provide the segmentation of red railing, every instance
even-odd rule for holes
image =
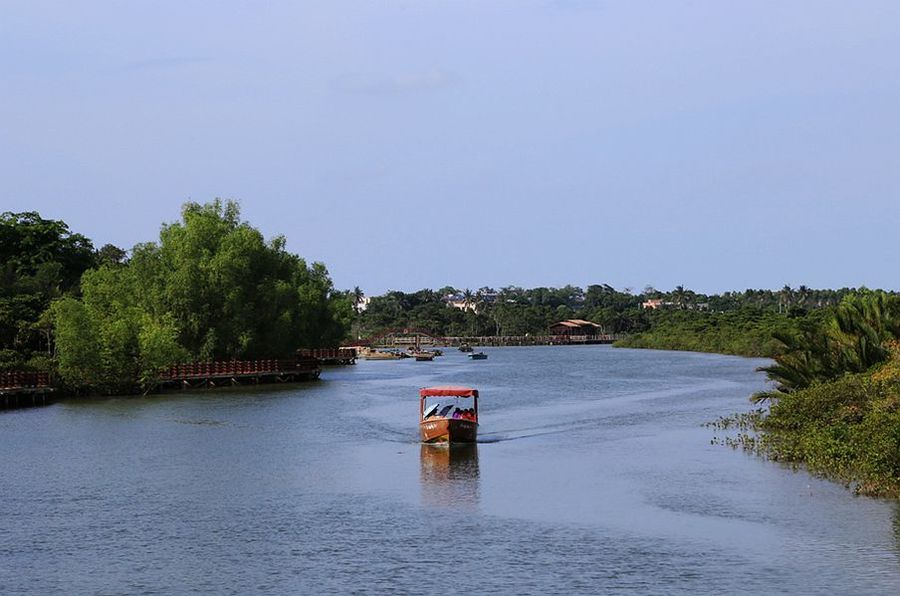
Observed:
[[[266,360],[238,361],[240,360],[199,362],[175,365],[161,372],[159,378],[165,381],[188,379],[273,374],[294,372],[311,368],[311,364],[296,360],[280,360],[272,359]]]
[[[37,388],[42,388],[49,387],[49,374],[45,372],[11,371],[0,372],[0,389]]]

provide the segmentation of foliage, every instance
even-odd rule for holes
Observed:
[[[774,364],[763,368],[770,378],[778,383],[777,392],[788,393],[808,387],[815,382],[835,379],[847,373],[863,372],[886,360],[889,354],[885,342],[900,337],[900,298],[881,292],[867,292],[862,294],[848,295],[824,322],[809,321],[792,332],[779,332],[775,336],[781,345],[776,355]]]
[[[370,298],[367,309],[360,309],[355,321],[359,336],[370,336],[391,328],[419,327],[441,336],[546,334],[551,323],[568,318],[580,318],[599,323],[607,333],[625,333],[633,335],[620,345],[666,349],[682,349],[752,355],[774,355],[782,345],[771,336],[774,331],[794,329],[797,321],[810,317],[817,320],[823,310],[838,304],[843,297],[860,293],[855,289],[817,290],[802,286],[796,290],[786,286],[780,290],[749,290],[712,295],[701,294],[680,286],[669,292],[663,292],[649,286],[640,294],[617,290],[607,284],[593,284],[583,289],[572,285],[559,288],[540,287],[529,289],[512,286],[499,289],[481,288],[476,291],[447,287],[436,290],[425,289],[412,293],[394,291]],[[662,304],[658,310],[641,308],[644,301],[658,299]],[[453,308],[450,302],[454,302],[466,308]]]
[[[889,362],[872,372],[848,374],[827,382],[817,381],[805,388],[781,396],[771,407],[767,414],[759,414],[746,418],[748,430],[729,443],[790,465],[803,465],[811,472],[849,484],[860,494],[900,497],[900,361],[896,352]]]
[[[787,333],[799,327],[805,319],[762,309],[750,305],[742,309],[723,313],[683,310],[658,310],[649,315],[650,328],[645,332],[627,337],[616,344],[621,347],[698,351],[749,356],[770,357],[778,353],[781,344],[772,335]]]
[[[0,213],[0,368],[28,368],[38,362],[37,355],[51,353],[52,347],[49,324],[42,316],[52,300],[67,295],[77,294],[80,276],[96,262],[92,243],[82,235],[72,233],[64,222],[44,219],[36,212],[11,213]]]
[[[334,291],[325,266],[317,262],[308,267],[303,259],[285,251],[283,236],[266,242],[260,232],[241,220],[237,203],[216,201],[203,205],[188,202],[183,209],[181,221],[162,226],[159,242],[135,245],[127,262],[117,259],[85,274],[82,280],[83,299],[58,301],[53,310],[60,376],[74,387],[89,386],[111,392],[123,391],[137,379],[149,379],[162,367],[188,359],[264,358],[290,356],[297,347],[333,345],[343,338],[352,315],[352,304],[346,295]]]
[[[551,323],[568,318],[583,318],[595,321],[614,333],[642,328],[644,321],[639,305],[640,298],[624,292],[618,292],[609,286],[594,285],[584,290],[573,286],[525,289],[511,286],[496,290],[486,287],[476,290],[447,287],[436,290],[425,289],[411,293],[392,291],[384,295],[371,298],[366,309],[359,313],[358,322],[361,334],[372,335],[393,328],[421,328],[439,336],[468,336],[546,334]],[[456,302],[460,307],[454,308],[450,302]]]
[[[783,351],[775,356],[775,363],[763,369],[777,385],[776,390],[753,396],[754,401],[771,401],[770,409],[749,420],[748,428],[759,434],[742,433],[734,443],[779,461],[805,465],[810,471],[851,484],[860,493],[900,497],[900,298],[881,292],[865,291],[844,297],[840,304],[818,320],[804,320],[795,330],[781,331],[776,335]]]

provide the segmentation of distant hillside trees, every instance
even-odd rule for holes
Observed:
[[[358,314],[358,324],[363,335],[373,335],[386,329],[410,327],[421,328],[442,336],[468,336],[546,334],[550,324],[564,319],[578,317],[592,320],[604,326],[607,331],[613,333],[646,328],[646,317],[640,308],[640,298],[625,292],[620,292],[607,285],[592,285],[585,289],[572,286],[557,288],[540,287],[531,289],[509,286],[497,290],[487,287],[476,290],[445,287],[438,290],[423,289],[412,293],[393,291],[370,299],[367,308]]]

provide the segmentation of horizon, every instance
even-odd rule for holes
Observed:
[[[898,288],[893,272],[882,264],[900,256],[893,238],[899,222],[900,76],[890,59],[900,52],[900,4],[879,0],[855,7],[837,2],[632,4],[570,0],[485,3],[372,4],[356,0],[319,5],[222,3],[213,11],[198,1],[168,5],[8,3],[0,11],[0,84],[13,91],[0,98],[5,115],[0,146],[0,211],[38,211],[96,242],[127,248],[157,238],[160,223],[177,220],[182,202],[235,197],[242,205],[242,217],[269,238],[283,233],[289,251],[326,265],[337,288],[362,287],[368,294],[452,286],[584,287],[599,278],[617,289],[684,286],[706,294],[746,288]]]

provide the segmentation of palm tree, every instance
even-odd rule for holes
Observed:
[[[788,311],[791,305],[794,292],[790,285],[785,285],[779,292],[779,313]]]
[[[462,297],[463,297],[464,310],[468,311],[470,306],[474,307],[474,302],[475,294],[468,288],[466,288],[463,293]]]
[[[360,310],[360,306],[363,302],[365,296],[359,286],[355,286],[351,294],[351,298],[353,302],[353,306],[355,313],[359,314]]]
[[[808,286],[804,285],[800,285],[797,291],[799,302],[799,306],[805,307],[810,294],[810,290]]]
[[[900,299],[881,292],[863,295],[847,296],[828,320],[821,324],[805,322],[796,334],[778,333],[773,335],[783,346],[782,353],[775,357],[775,364],[760,369],[778,384],[776,392],[758,394],[754,399],[758,401],[806,388],[815,382],[831,380],[848,373],[863,372],[884,361],[890,356],[887,342],[900,338]]]
[[[678,285],[673,292],[673,298],[679,308],[683,308],[684,306],[687,295],[685,288],[681,285]]]

